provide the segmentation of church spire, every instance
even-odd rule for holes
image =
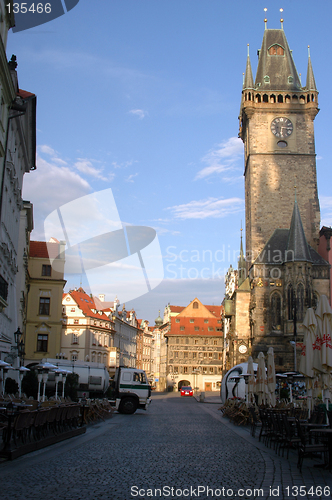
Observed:
[[[243,89],[253,89],[254,87],[254,83],[251,65],[249,51],[249,44],[247,45],[248,49],[247,59],[246,70],[243,85]]]
[[[243,250],[242,231],[243,231],[242,226],[242,221],[241,223],[241,235],[240,250],[240,254],[238,262],[238,286],[239,288],[244,281],[245,281],[246,277],[246,264]]]
[[[308,64],[307,73],[306,86],[306,90],[313,91],[317,91],[314,75],[311,62],[310,51],[310,46],[308,46]]]
[[[298,261],[305,262],[312,262],[309,247],[304,231],[301,218],[299,209],[296,198],[295,199],[292,217],[287,246],[285,257],[285,261],[288,262]]]
[[[255,87],[264,90],[273,90],[300,91],[302,86],[296,69],[291,50],[289,48],[286,36],[283,29],[265,29],[263,39],[261,50],[259,52],[259,59],[255,83]]]

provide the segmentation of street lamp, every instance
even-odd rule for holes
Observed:
[[[25,345],[22,338],[23,333],[21,332],[19,326],[18,328],[14,333],[15,343],[16,341],[17,354],[20,360],[20,363],[18,364],[21,364],[21,360],[25,355]]]

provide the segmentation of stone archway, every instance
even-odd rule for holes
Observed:
[[[189,381],[187,380],[180,380],[178,383],[178,391],[180,391],[183,385],[184,386],[189,386],[191,385]]]

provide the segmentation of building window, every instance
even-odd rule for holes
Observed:
[[[194,302],[193,305],[193,309],[198,309],[198,302]]]
[[[218,343],[217,339],[216,341],[215,339],[213,342],[214,345],[217,345]]]
[[[298,322],[302,322],[304,318],[304,286],[301,284],[299,284],[297,288],[297,309],[296,313],[297,319]]]
[[[192,355],[193,358],[197,358],[197,352],[193,352]]]
[[[223,357],[222,353],[218,353],[218,359],[221,360],[223,359]]]
[[[51,265],[47,265],[43,264],[42,267],[42,276],[51,276]]]
[[[269,55],[284,55],[284,51],[283,47],[277,44],[271,46],[268,51]]]
[[[197,326],[195,326],[194,329],[195,331],[199,331],[199,327]]]
[[[293,288],[291,284],[288,286],[287,293],[287,297],[288,315],[288,320],[293,320]]]
[[[203,367],[202,373],[205,374],[207,374],[207,367]]]
[[[204,352],[203,355],[204,358],[207,358],[207,352]]]
[[[78,344],[78,334],[73,332],[72,337],[72,344]]]
[[[71,355],[71,361],[75,362],[76,361],[78,360],[78,354],[77,352],[73,352]]]
[[[5,300],[3,301],[7,301],[8,293],[8,284],[6,280],[1,276],[0,277],[0,296]]]
[[[205,338],[204,343],[206,345],[209,343],[207,338],[206,340]]]
[[[190,323],[194,323],[194,319],[190,319]]]
[[[175,321],[177,323],[181,322],[180,321],[180,319],[176,318]]]
[[[209,352],[209,359],[212,359],[213,355],[213,353],[211,352]]]
[[[174,351],[174,357],[177,358],[178,358],[178,353],[179,355],[178,351]]]
[[[40,297],[39,306],[39,315],[49,315],[50,313],[50,298],[48,298]]]
[[[214,328],[212,327],[208,327],[208,331],[214,331]]]
[[[75,312],[76,311],[75,307],[72,307],[71,310],[71,312]]]
[[[188,373],[188,367],[186,366],[184,367],[183,368],[183,372],[184,374]]]
[[[213,374],[214,372],[214,368],[212,367],[210,367],[210,374]]]
[[[47,352],[48,348],[48,335],[46,334],[38,334],[37,339],[37,352]]]
[[[181,326],[180,329],[182,331],[184,331],[185,327],[183,326]]]
[[[273,293],[271,299],[271,322],[272,330],[280,330],[281,328],[281,297],[279,293]]]
[[[174,366],[173,371],[174,374],[178,374],[178,366]]]
[[[74,322],[74,324],[79,324],[79,320],[77,319],[75,319]]]
[[[179,344],[179,338],[176,338],[176,344]]]
[[[185,351],[184,354],[184,358],[188,358],[188,351]]]

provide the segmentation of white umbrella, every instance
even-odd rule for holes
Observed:
[[[327,405],[330,398],[329,390],[330,388],[330,374],[332,371],[332,343],[331,339],[332,329],[332,311],[326,295],[322,295],[317,306],[316,313],[318,327],[318,331],[320,335],[320,350],[317,348],[317,354],[320,353],[321,359],[321,372],[323,373],[322,378],[324,393],[324,399]]]
[[[255,391],[258,395],[258,403],[259,405],[265,402],[266,382],[265,362],[265,358],[263,353],[261,351],[258,356],[258,363],[256,379],[256,384]]]
[[[314,352],[313,347],[315,343],[316,337],[317,322],[315,314],[313,308],[308,308],[306,312],[305,317],[303,321],[303,325],[305,330],[303,341],[301,354],[299,366],[299,372],[305,376],[306,380],[306,386],[307,392],[308,402],[309,416],[312,409],[312,391],[314,383],[314,379],[315,375],[313,368],[314,356]]]
[[[247,372],[249,376],[248,381],[248,398],[249,402],[250,402],[254,401],[255,383],[254,373],[254,369],[253,360],[251,356],[250,355],[248,359]]]
[[[276,396],[275,398],[276,381],[275,367],[274,358],[274,352],[273,347],[268,348],[267,367],[267,385],[270,402],[272,406],[276,406]]]
[[[26,367],[22,366],[16,369],[19,371],[19,397],[21,397],[21,392],[22,380],[26,372],[30,371],[30,369]]]

